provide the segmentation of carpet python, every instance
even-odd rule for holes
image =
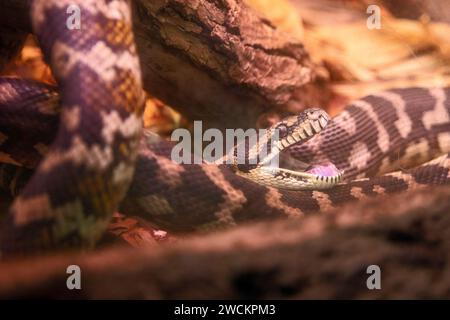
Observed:
[[[290,144],[282,153],[281,166],[300,172],[305,171],[305,165],[333,164],[342,175],[342,182],[327,190],[289,190],[259,184],[238,174],[234,166],[205,164],[178,165],[171,160],[172,145],[149,131],[141,131],[142,94],[139,65],[131,29],[131,18],[127,1],[77,1],[85,13],[82,33],[60,27],[66,17],[65,8],[74,1],[53,1],[33,0],[31,15],[35,32],[58,82],[58,88],[29,80],[0,78],[0,162],[0,184],[18,195],[2,224],[0,232],[2,254],[41,251],[58,247],[91,247],[103,233],[113,212],[117,210],[126,215],[142,217],[159,227],[172,232],[187,232],[228,227],[244,222],[285,217],[301,217],[308,213],[322,212],[348,202],[372,196],[383,195],[434,185],[449,184],[450,177],[450,88],[417,88],[395,89],[365,97],[350,104],[307,142]]]
[[[141,120],[144,99],[139,62],[133,37],[130,4],[124,0],[107,1],[33,0],[30,3],[33,31],[61,89],[60,103],[61,107],[60,124],[44,158],[27,184],[13,203],[0,229],[1,252],[5,255],[11,252],[37,252],[54,246],[92,245],[102,234],[110,219],[111,215],[125,194],[132,179],[142,125]],[[67,28],[67,8],[71,5],[78,5],[82,12],[82,29]],[[1,88],[0,97],[3,112],[8,113],[8,107],[14,97],[14,89],[7,84]],[[0,139],[3,148],[15,142],[3,130]],[[15,141],[17,149],[29,134],[23,131],[19,142]],[[19,113],[25,106],[19,103],[14,105]],[[7,114],[2,116],[2,121],[13,120]],[[11,161],[11,156],[2,151],[3,156]]]

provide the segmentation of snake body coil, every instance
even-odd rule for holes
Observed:
[[[36,251],[57,246],[90,246],[101,236],[113,212],[125,194],[132,177],[137,143],[141,129],[141,115],[143,100],[140,69],[132,33],[131,14],[127,1],[100,1],[32,0],[31,5],[31,16],[34,32],[37,36],[45,57],[50,64],[61,90],[60,102],[61,106],[60,124],[55,138],[29,182],[13,203],[0,232],[3,253],[26,251]],[[83,11],[83,30],[72,30],[66,27],[68,5],[78,5]],[[0,96],[3,111],[7,114],[14,88],[6,85],[2,88]],[[2,132],[2,144],[10,143],[8,133]]]

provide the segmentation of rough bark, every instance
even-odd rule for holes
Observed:
[[[263,112],[276,108],[285,108],[289,104],[317,103],[305,88],[315,77],[312,64],[302,44],[275,29],[268,21],[259,17],[239,1],[233,0],[184,1],[178,0],[159,0],[157,1],[135,1],[135,21],[137,40],[144,72],[144,82],[151,92],[178,107],[190,118],[211,121],[206,125],[219,128],[230,127],[254,127],[257,117]],[[299,90],[305,93],[298,95]]]
[[[240,127],[245,128],[254,127],[260,114],[270,110],[299,110],[308,105],[320,105],[327,100],[327,88],[315,77],[314,68],[305,49],[301,43],[280,32],[266,20],[260,17],[238,0],[133,0],[134,27],[143,73],[145,89],[152,94],[180,111],[191,120],[202,119],[206,127],[215,127],[220,129]],[[0,4],[0,26],[13,26],[23,32],[31,31],[25,0],[12,1],[6,0]]]
[[[32,260],[11,261],[0,265],[0,297],[99,298],[435,298],[450,297],[450,214],[450,187],[401,195],[390,199],[381,207],[379,199],[346,207],[336,212],[296,221],[282,221],[243,227],[219,234],[192,239],[175,245],[143,250],[134,250],[123,248],[112,248],[86,255],[64,255]],[[83,290],[77,292],[66,290],[66,266],[76,264],[81,267]],[[369,265],[378,265],[381,269],[382,290],[368,290],[366,284],[368,276],[366,270]]]

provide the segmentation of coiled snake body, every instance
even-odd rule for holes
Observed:
[[[61,94],[54,87],[25,80],[6,78],[0,79],[0,161],[7,163],[0,168],[0,183],[11,189],[22,189],[21,183],[28,180],[31,169],[37,168],[13,204],[0,229],[2,254],[26,252],[66,246],[91,246],[105,229],[111,215],[117,208],[124,214],[141,216],[162,228],[176,232],[216,228],[259,219],[283,217],[300,217],[311,212],[322,212],[352,200],[410,190],[429,185],[450,183],[450,89],[436,88],[432,89],[416,88],[391,90],[364,98],[351,104],[312,139],[302,144],[293,143],[285,152],[301,162],[291,164],[297,172],[305,172],[304,164],[333,164],[343,175],[343,182],[328,190],[285,190],[262,185],[240,176],[230,165],[178,165],[171,160],[171,145],[147,131],[140,135],[142,96],[139,65],[132,36],[129,6],[126,1],[78,1],[84,13],[82,32],[64,28],[68,1],[52,1],[34,0],[32,4],[32,20],[41,45],[58,81]],[[311,170],[313,174],[324,177],[324,173]]]
[[[140,69],[132,33],[130,5],[125,1],[31,1],[31,18],[34,32],[62,90],[60,98],[61,110],[60,122],[55,139],[50,145],[45,157],[21,193],[15,200],[2,226],[1,233],[2,252],[6,254],[15,251],[34,251],[59,245],[93,244],[101,235],[110,218],[112,212],[123,197],[132,178],[138,140],[141,130],[141,117],[143,98]],[[67,7],[76,4],[81,8],[83,28],[79,30],[67,28]],[[15,93],[12,86],[5,83],[0,94],[3,113],[2,120],[10,119],[9,108]],[[2,132],[2,146],[14,143],[8,133]],[[17,112],[25,105],[19,103]],[[7,152],[4,158],[11,159]]]

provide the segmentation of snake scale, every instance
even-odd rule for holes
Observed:
[[[130,4],[124,0],[51,1],[33,0],[31,14],[34,31],[57,80],[58,87],[21,79],[0,78],[0,162],[0,184],[18,195],[2,223],[0,231],[2,255],[36,252],[62,247],[91,247],[103,233],[114,211],[129,215],[142,217],[161,228],[175,232],[186,232],[226,227],[245,222],[283,217],[300,217],[312,212],[322,212],[345,203],[367,197],[412,190],[430,185],[449,184],[450,178],[450,88],[417,88],[395,89],[365,97],[350,104],[313,138],[306,142],[292,145],[284,152],[300,162],[293,161],[290,165],[332,163],[343,173],[343,182],[328,190],[285,190],[262,185],[240,176],[232,166],[204,164],[180,165],[171,160],[172,145],[149,132],[140,130],[143,99],[140,70],[131,28]],[[83,9],[83,31],[64,29],[67,6],[76,3]]]

